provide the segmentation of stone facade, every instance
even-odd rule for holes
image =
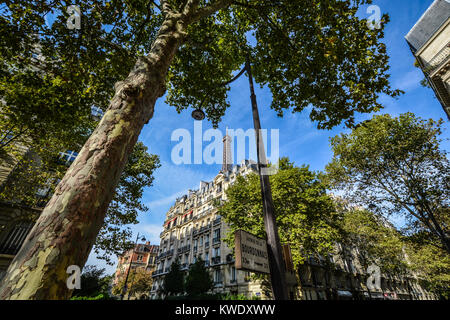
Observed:
[[[321,257],[315,258],[310,256],[306,261],[306,263],[301,266],[298,271],[300,283],[298,296],[305,300],[420,300],[434,300],[439,297],[425,290],[420,284],[420,279],[418,275],[410,272],[406,275],[396,275],[380,273],[380,287],[370,289],[367,285],[367,281],[369,276],[368,271],[359,258],[360,254],[358,248],[346,248],[338,244],[336,246],[336,254],[332,255],[326,260]]]
[[[12,201],[6,202],[0,202],[0,280],[2,279],[15,255],[18,251],[37,218],[40,214],[42,208],[36,207],[31,207],[22,205],[13,199],[9,199]],[[13,183],[14,173],[20,163],[21,157],[32,157],[33,155],[27,147],[21,144],[14,144],[15,153],[0,154],[0,192],[8,183]]]
[[[23,206],[17,204],[5,203],[0,202],[0,280],[3,278],[9,265],[20,248],[23,242],[34,224],[35,219],[38,217],[41,211],[40,209]]]
[[[188,194],[176,200],[175,204],[171,207],[167,213],[163,231],[160,235],[161,241],[156,270],[153,274],[154,283],[151,294],[152,299],[159,298],[159,291],[163,282],[164,275],[169,272],[171,263],[178,258],[182,268],[187,273],[188,268],[199,258],[203,259],[214,281],[214,293],[244,294],[248,297],[257,296],[264,298],[263,290],[260,283],[251,281],[249,272],[235,269],[232,250],[224,243],[223,239],[229,230],[229,227],[217,213],[217,209],[213,205],[213,200],[226,201],[225,190],[234,183],[238,175],[246,175],[251,172],[256,172],[256,163],[246,160],[241,165],[229,166],[232,170],[222,171],[210,182],[201,181],[198,190],[189,190]]]
[[[115,286],[120,281],[125,277],[128,270],[131,266],[130,272],[141,269],[151,274],[155,270],[156,266],[156,259],[158,255],[159,251],[159,245],[151,245],[149,241],[144,244],[137,244],[134,249],[131,249],[121,256],[118,257],[118,264],[113,282]]]

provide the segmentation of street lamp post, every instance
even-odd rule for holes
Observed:
[[[127,287],[127,283],[131,267],[134,250],[137,245],[139,238],[139,234],[138,232],[136,239],[135,244],[132,250],[130,257],[129,268],[128,266],[127,274],[125,280],[123,289],[122,290],[121,299],[122,301],[126,292]],[[143,237],[139,240],[143,241],[147,240]],[[128,294],[128,298],[129,300],[129,296]]]
[[[286,274],[281,245],[277,226],[270,184],[269,177],[266,173],[267,163],[262,137],[260,121],[256,98],[254,90],[253,80],[249,54],[247,53],[245,67],[231,80],[218,86],[224,86],[229,84],[237,79],[246,71],[248,75],[250,88],[253,119],[256,139],[258,170],[260,180],[263,205],[263,211],[265,227],[267,238],[268,256],[272,288],[275,300],[288,300],[288,295],[286,283]],[[206,117],[201,109],[201,104],[199,109],[197,109],[192,113],[192,117],[197,120],[201,120]]]
[[[287,300],[288,296],[286,284],[286,276],[281,244],[278,232],[269,177],[263,170],[267,168],[267,162],[265,154],[264,144],[262,138],[261,128],[258,108],[254,89],[252,73],[249,55],[247,55],[245,67],[248,75],[251,97],[252,111],[256,140],[258,171],[260,179],[264,221],[267,238],[268,255],[272,288],[275,300]]]

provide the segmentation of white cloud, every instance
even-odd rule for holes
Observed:
[[[141,234],[145,237],[148,242],[149,240],[151,244],[159,245],[160,241],[160,234],[163,230],[163,226],[160,224],[139,224],[132,228],[133,229]]]
[[[424,78],[423,73],[419,70],[421,69],[416,69],[406,73],[400,78],[395,81],[393,86],[391,86],[395,89],[400,89],[406,92],[416,89],[421,87],[420,81]]]
[[[161,199],[151,201],[145,204],[149,209],[153,209],[161,206],[165,206],[171,204],[175,202],[176,198],[180,197],[188,192],[186,191],[181,191]]]

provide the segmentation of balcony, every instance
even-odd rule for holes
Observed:
[[[210,245],[209,241],[207,242],[205,242],[205,249],[209,248],[209,243]]]
[[[0,245],[0,254],[14,255],[18,252],[24,241],[26,237],[32,228],[35,223],[29,223],[25,222],[23,223],[19,223],[15,225],[13,229],[4,241]]]
[[[161,274],[165,271],[162,269],[157,270],[153,271],[152,276],[156,276]]]
[[[219,217],[213,221],[213,226],[215,226],[221,223],[221,217]]]
[[[213,265],[218,264],[220,264],[221,260],[221,257],[219,256],[215,257],[213,257],[211,261]]]
[[[205,233],[203,232],[210,231],[211,227],[211,224],[207,224],[207,225],[202,227],[198,230],[198,234]]]
[[[448,61],[450,57],[450,42],[449,42],[425,65],[424,72],[428,74],[432,74],[434,71],[438,69]]]
[[[221,239],[220,238],[220,237],[216,238],[213,238],[212,243],[213,241],[213,245],[218,244],[220,244]]]
[[[190,245],[186,245],[182,247],[177,249],[177,253],[180,254],[186,252],[190,250]]]
[[[161,253],[157,258],[159,260],[167,256],[169,256],[173,255],[174,251],[174,249],[172,249],[166,252]]]
[[[209,261],[205,261],[205,263],[204,261],[205,267],[209,267],[210,266],[210,262]]]

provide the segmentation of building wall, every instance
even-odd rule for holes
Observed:
[[[34,224],[35,219],[39,216],[41,210],[15,204],[0,202],[0,280],[3,278],[9,265],[20,248],[23,242]]]
[[[370,299],[381,300],[434,300],[439,298],[435,295],[426,291],[419,283],[419,276],[411,272],[405,275],[380,273],[380,288],[370,290],[367,286],[367,281],[369,276],[367,269],[359,259],[359,252],[357,248],[345,248],[340,245],[336,245],[336,254],[330,256],[328,262],[322,257],[317,258],[309,257],[306,261],[299,269],[299,276],[301,284],[298,294],[303,300],[366,300]]]
[[[0,203],[0,279],[2,279],[15,255],[19,250],[28,234],[51,196],[50,186],[37,186],[19,179],[20,173],[24,166],[29,166],[29,160],[33,160],[31,166],[36,171],[41,170],[40,167],[41,162],[37,154],[22,144],[17,143],[12,147],[15,151],[8,154],[0,154],[0,192],[6,187],[16,184],[24,184],[29,192],[33,192],[34,198],[32,202],[25,205],[19,196],[14,195]],[[71,162],[64,162],[68,167]]]
[[[123,255],[118,257],[118,265],[116,269],[115,276],[113,282],[114,285],[116,285],[125,278],[129,268],[130,268],[130,274],[138,270],[142,270],[148,273],[149,276],[151,276],[156,267],[155,263],[159,250],[159,245],[151,245],[149,241],[144,244],[137,244],[134,249],[129,250]]]
[[[445,0],[435,0],[417,22],[406,36],[408,42],[412,51],[425,75],[430,85],[434,91],[450,121],[450,3]]]
[[[427,43],[417,52],[417,56],[420,57],[425,64],[430,62],[434,58],[438,55],[450,41],[450,20],[448,20],[436,33],[433,37],[429,39],[428,43]]]
[[[234,260],[231,249],[227,246],[223,240],[228,231],[229,227],[218,214],[213,205],[214,200],[226,201],[225,190],[234,183],[238,175],[245,175],[256,170],[255,164],[249,161],[243,161],[240,166],[233,166],[231,170],[219,173],[212,182],[200,182],[199,189],[194,191],[190,190],[188,195],[179,198],[167,213],[164,225],[164,230],[161,234],[160,252],[157,263],[157,268],[153,275],[154,285],[151,294],[153,298],[158,297],[158,291],[162,286],[164,274],[168,272],[173,261],[178,257],[183,270],[187,272],[189,265],[194,263],[200,257],[204,260],[208,270],[211,274],[214,281],[214,293],[246,294],[248,297],[257,296],[264,298],[261,284],[250,280],[250,273],[234,269]]]
[[[236,269],[236,278],[232,279],[234,261],[231,249],[222,241],[230,228],[221,218],[212,204],[214,198],[225,202],[226,198],[224,191],[234,183],[237,175],[246,175],[257,168],[249,162],[245,162],[240,166],[234,166],[232,172],[222,172],[211,182],[201,182],[198,190],[192,191],[177,200],[167,213],[163,231],[160,235],[161,241],[156,270],[153,274],[154,283],[151,293],[153,299],[161,297],[158,291],[162,286],[164,277],[170,270],[170,265],[178,258],[183,270],[187,273],[190,264],[195,263],[195,258],[201,256],[205,263],[215,282],[214,293],[244,294],[248,297],[258,296],[264,299],[269,298],[264,295],[265,288],[261,282],[250,281],[250,273]],[[435,299],[437,298],[420,287],[417,275],[399,276],[381,275],[381,289],[371,293],[366,286],[368,274],[367,269],[359,259],[359,252],[357,248],[345,248],[336,243],[336,254],[325,259],[321,257],[315,258],[307,256],[306,263],[296,270],[287,273],[289,292],[290,299],[316,300],[383,299]],[[216,230],[220,230],[220,239],[214,242]],[[216,247],[221,252],[217,259],[215,252]]]

